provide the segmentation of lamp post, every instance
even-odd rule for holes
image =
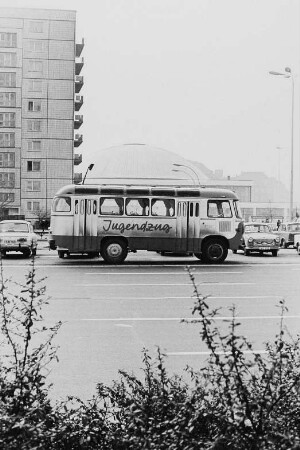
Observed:
[[[195,175],[199,186],[200,186],[200,182],[199,177],[196,171],[191,167],[187,165],[183,164],[173,163],[173,166],[180,167],[184,167],[191,170]]]
[[[288,67],[286,67],[284,72],[269,71],[269,74],[272,75],[277,76],[281,76],[285,78],[290,78],[292,83],[291,104],[291,155],[290,178],[290,218],[292,221],[293,217],[293,188],[294,184],[293,177],[293,171],[294,155],[293,144],[294,138],[293,140],[294,134],[294,78],[291,69]]]
[[[192,175],[184,170],[182,169],[172,169],[173,172],[181,172],[186,174],[192,181],[195,186],[196,184],[194,177],[192,177]]]
[[[94,165],[95,164],[90,164],[87,169],[83,179],[82,184],[84,184],[88,171],[91,171],[93,169]]]

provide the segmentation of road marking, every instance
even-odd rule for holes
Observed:
[[[187,283],[104,283],[76,284],[73,286],[88,287],[92,287],[105,286],[109,287],[114,286],[118,287],[131,286],[137,287],[138,286],[189,286],[193,287],[191,283]],[[242,283],[236,282],[200,282],[202,283],[197,283],[197,286],[204,286],[209,285],[218,286],[233,285],[231,286],[240,285],[253,285],[256,283],[248,282],[240,282]]]
[[[177,317],[173,318],[147,318],[149,317],[144,318],[89,318],[73,319],[70,321],[81,321],[116,322],[137,322],[156,321],[158,322],[175,321],[201,322],[205,319],[201,318],[196,318],[192,317],[184,318]],[[236,316],[235,319],[238,320],[258,320],[283,319],[299,319],[300,315],[292,315],[286,316],[274,315],[269,316]],[[232,316],[219,316],[213,318],[213,321],[225,321],[232,320]]]
[[[207,356],[211,355],[211,352],[207,351],[198,352],[194,352],[190,351],[191,352],[186,351],[188,352],[166,352],[164,353],[168,356]],[[266,354],[269,352],[266,350],[246,350],[241,352],[244,354]],[[216,354],[221,355],[229,355],[232,353],[228,352],[224,352],[218,351],[220,352],[216,352]]]
[[[170,275],[178,275],[187,276],[187,271],[181,271],[179,272],[94,272],[84,273],[84,275],[137,275],[163,275],[161,276]],[[220,271],[209,271],[205,272],[199,271],[193,271],[193,274],[199,274],[203,275],[212,274],[244,274],[244,272],[240,272]]]
[[[189,295],[191,296],[170,296],[148,297],[107,297],[103,298],[95,297],[59,297],[51,298],[51,301],[59,300],[86,300],[109,301],[114,301],[135,300],[139,301],[144,300],[150,301],[148,300],[177,300],[181,299],[186,300],[186,299],[191,300],[196,300],[195,296]],[[207,295],[204,300],[232,299],[232,300],[249,299],[255,299],[259,300],[264,299],[281,299],[284,297],[279,295],[269,296],[254,296],[256,295],[250,296],[215,296]]]

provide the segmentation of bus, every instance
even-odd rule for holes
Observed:
[[[126,258],[128,253],[143,250],[156,252],[189,253],[193,254],[204,263],[222,263],[226,258],[229,250],[236,251],[240,246],[244,228],[238,199],[235,193],[229,190],[205,187],[193,187],[114,185],[69,185],[62,188],[57,192],[52,201],[50,231],[50,249],[57,249],[60,259],[71,253],[86,254],[90,256],[101,256],[107,264],[121,264]]]

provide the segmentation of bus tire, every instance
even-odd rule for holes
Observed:
[[[102,243],[101,251],[101,255],[105,262],[109,264],[119,264],[121,263],[126,259],[128,252],[127,246],[125,242],[121,239],[115,238],[111,238],[106,240]]]
[[[202,249],[202,251],[201,258],[203,262],[213,264],[211,263],[215,263],[218,264],[223,262],[226,258],[228,254],[228,248],[226,244],[226,242],[221,239],[217,238],[211,238],[203,242]]]

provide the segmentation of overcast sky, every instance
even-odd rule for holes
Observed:
[[[243,171],[263,171],[269,175],[279,177],[288,185],[290,166],[291,132],[291,104],[292,84],[291,79],[269,75],[268,71],[284,71],[284,67],[290,67],[294,76],[295,87],[294,134],[295,168],[294,174],[296,187],[300,193],[299,98],[300,39],[300,0],[101,0],[97,2],[89,0],[1,0],[1,6],[70,9],[77,11],[77,41],[85,38],[84,59],[84,106],[81,111],[84,115],[84,126],[80,129],[85,141],[79,149],[83,154],[82,172],[90,162],[99,162],[99,150],[118,144],[136,142],[157,146],[203,163],[212,170],[223,169],[225,175],[235,175]]]

